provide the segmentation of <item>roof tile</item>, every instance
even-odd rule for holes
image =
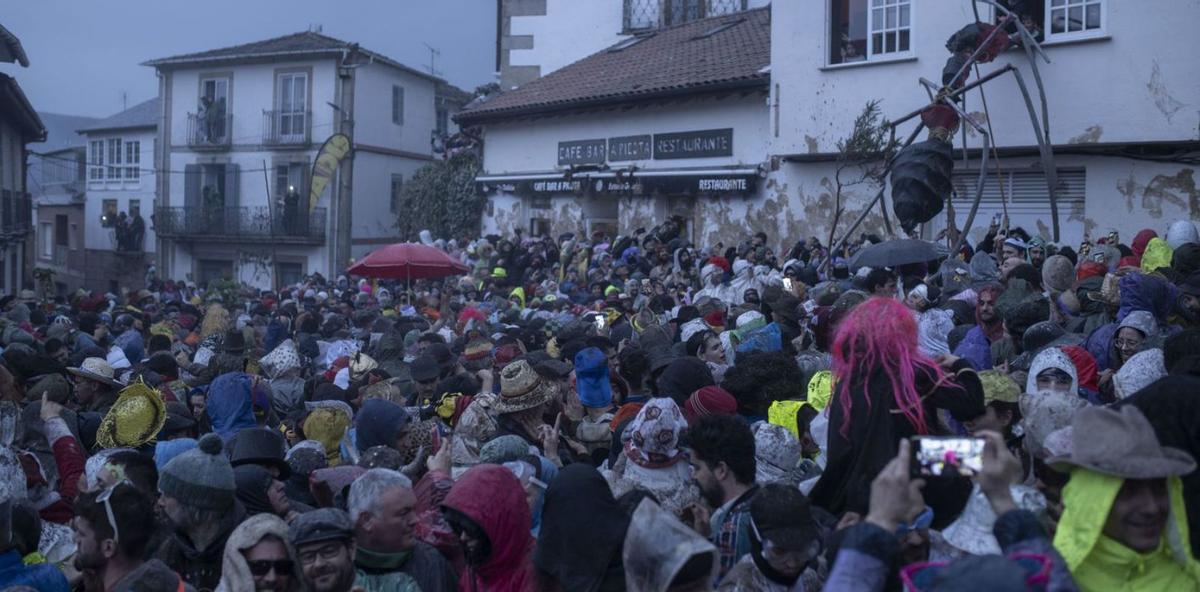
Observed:
[[[556,111],[598,103],[631,101],[637,98],[702,90],[707,87],[766,85],[769,81],[770,47],[770,9],[763,8],[705,19],[661,30],[623,48],[624,41],[510,91],[495,95],[458,114],[456,118],[460,123],[472,123],[534,113]]]

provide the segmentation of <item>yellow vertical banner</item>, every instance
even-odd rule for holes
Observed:
[[[333,135],[326,140],[319,151],[312,168],[310,183],[309,212],[315,208],[322,193],[332,178],[340,163],[350,150],[350,139],[344,134],[339,133]]]

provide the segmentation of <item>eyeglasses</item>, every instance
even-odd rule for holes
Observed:
[[[105,507],[107,519],[112,530],[113,534],[112,539],[115,545],[119,540],[119,532],[117,524],[110,499],[118,486],[129,483],[126,481],[119,481],[101,492],[96,498],[96,502],[103,503]]]
[[[342,551],[345,545],[340,542],[333,542],[312,550],[304,551],[299,553],[299,558],[302,563],[307,565],[312,563],[319,557],[326,560],[331,560],[337,558]]]
[[[1136,340],[1116,339],[1114,342],[1115,347],[1120,350],[1131,350],[1139,348],[1143,344],[1143,340]]]
[[[252,575],[261,577],[273,572],[278,575],[292,573],[294,569],[294,563],[290,560],[285,559],[281,560],[262,560],[246,561]]]

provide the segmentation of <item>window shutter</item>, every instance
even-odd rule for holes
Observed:
[[[401,125],[404,123],[404,91],[403,87],[394,85],[392,88],[392,120],[394,124]]]
[[[239,203],[239,166],[236,164],[225,164],[225,207],[228,208],[238,207]]]
[[[189,164],[184,166],[184,205],[189,208],[195,208],[202,206],[201,193],[201,166],[196,164]]]

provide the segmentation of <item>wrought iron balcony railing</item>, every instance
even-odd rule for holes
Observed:
[[[274,110],[263,112],[263,144],[267,146],[285,147],[290,146],[308,146],[311,142],[311,111],[286,111]]]
[[[189,147],[198,150],[226,150],[231,146],[232,124],[232,115],[220,115],[215,112],[196,114],[189,113],[187,124],[187,139]]]
[[[267,206],[253,207],[214,208],[194,207],[168,207],[156,209],[153,224],[156,235],[165,238],[220,242],[271,242],[313,244],[321,244],[325,241],[327,212],[325,208],[315,208],[311,212],[303,211],[287,212],[280,209],[273,212]]]

